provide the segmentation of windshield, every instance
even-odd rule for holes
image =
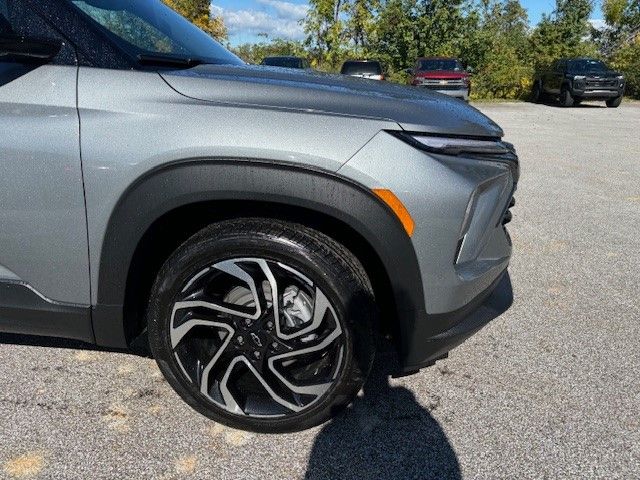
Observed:
[[[263,60],[262,65],[278,67],[299,69],[304,68],[302,60],[298,58],[292,57],[268,57]]]
[[[590,60],[586,59],[584,60],[576,60],[569,62],[569,71],[573,73],[603,72],[608,70],[608,68],[602,61],[596,60]]]
[[[170,59],[183,59],[200,63],[244,65],[244,62],[227,50],[210,36],[198,28],[158,0],[68,0],[72,4],[86,14],[105,31],[109,37],[134,58],[140,59],[157,56]]]
[[[425,59],[418,62],[418,71],[459,71],[463,70],[463,68],[459,61],[451,59]]]
[[[351,61],[344,63],[342,68],[341,73],[345,75],[382,75],[382,68],[379,62]]]

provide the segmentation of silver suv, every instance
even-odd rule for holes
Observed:
[[[110,348],[126,348],[144,338],[168,381],[193,408],[215,420],[239,428],[265,432],[297,431],[322,423],[352,400],[368,377],[380,332],[392,339],[399,355],[399,375],[415,372],[437,360],[510,306],[512,295],[507,271],[512,247],[505,227],[520,169],[513,147],[502,141],[503,131],[477,110],[444,96],[384,83],[309,72],[249,66],[157,0],[0,0],[0,329],[7,332],[72,338]]]

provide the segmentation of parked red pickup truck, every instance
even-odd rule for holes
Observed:
[[[442,57],[429,57],[418,59],[413,69],[408,70],[411,75],[410,84],[414,86],[431,89],[432,90],[468,101],[471,89],[470,72],[466,71],[462,63],[458,59]]]

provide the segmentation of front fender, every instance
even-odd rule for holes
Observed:
[[[375,252],[388,275],[398,315],[401,341],[399,346],[401,353],[416,320],[424,316],[424,302],[422,282],[414,248],[402,225],[390,208],[368,189],[355,182],[333,173],[270,161],[227,159],[193,159],[173,163],[150,172],[133,183],[122,196],[111,215],[104,237],[100,260],[97,290],[97,304],[94,309],[93,321],[97,344],[120,349],[126,347],[123,310],[129,268],[140,240],[156,220],[176,209],[201,202],[222,201],[257,201],[302,208],[328,216],[346,225],[365,240]]]

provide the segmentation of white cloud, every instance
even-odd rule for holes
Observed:
[[[589,22],[593,28],[597,30],[602,31],[606,30],[608,26],[607,25],[606,21],[601,19],[590,19]]]
[[[231,36],[255,36],[261,34],[266,34],[273,38],[282,38],[298,40],[304,38],[304,31],[300,21],[306,16],[308,5],[302,5],[280,0],[256,0],[263,7],[259,9],[233,9],[223,8],[212,4],[211,8],[217,14],[222,15]]]
[[[281,18],[287,18],[293,20],[298,21],[305,17],[309,8],[308,5],[295,4],[290,2],[279,0],[257,0],[258,3],[264,5],[271,7],[276,11]]]

